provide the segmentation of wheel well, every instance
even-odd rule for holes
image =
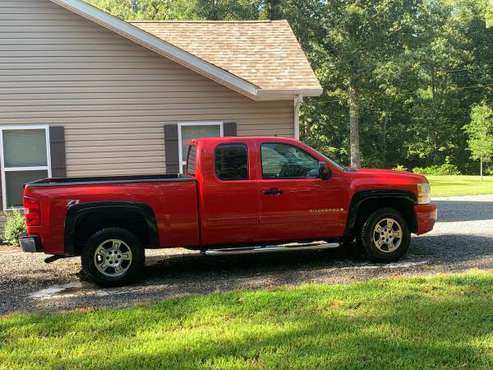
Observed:
[[[355,231],[362,225],[369,215],[379,209],[386,208],[392,208],[401,213],[407,224],[411,232],[417,232],[417,223],[414,208],[414,202],[409,199],[402,197],[384,197],[382,198],[372,198],[362,201],[357,208],[356,213],[357,213],[354,225],[351,231],[351,235],[354,235]]]
[[[116,212],[108,209],[109,210],[96,210],[85,214],[78,219],[75,228],[75,243],[76,249],[79,253],[81,248],[84,246],[89,238],[98,231],[104,228],[116,227],[125,229],[136,235],[142,243],[145,248],[151,245],[151,231],[145,217],[137,211],[120,209]]]

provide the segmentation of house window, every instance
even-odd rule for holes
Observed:
[[[51,176],[51,170],[49,140],[49,130],[47,126],[10,126],[0,128],[0,139],[2,150],[1,162],[2,170],[2,183],[3,209],[9,209],[22,207],[23,199],[23,185],[28,182]]]
[[[190,122],[188,123],[179,123],[178,126],[179,155],[180,173],[183,173],[186,166],[186,160],[189,146],[192,139],[208,137],[220,137],[224,136],[223,126],[223,122]]]

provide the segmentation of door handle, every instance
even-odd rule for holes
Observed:
[[[272,188],[270,189],[264,190],[264,195],[272,196],[276,195],[280,195],[284,192],[283,191],[277,188]]]

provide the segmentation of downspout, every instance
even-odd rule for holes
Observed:
[[[300,138],[300,108],[303,102],[303,96],[301,95],[296,95],[294,99],[294,132],[295,138],[299,140]]]

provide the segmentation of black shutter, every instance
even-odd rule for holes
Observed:
[[[166,173],[179,173],[180,166],[179,161],[179,154],[178,131],[178,124],[168,124],[164,126],[165,150],[165,159]]]
[[[237,123],[233,122],[226,122],[228,123],[224,123],[223,130],[224,136],[227,137],[233,136],[237,136]]]
[[[63,126],[50,126],[49,131],[50,141],[51,163],[52,177],[66,177],[66,165],[65,142],[65,131]]]

